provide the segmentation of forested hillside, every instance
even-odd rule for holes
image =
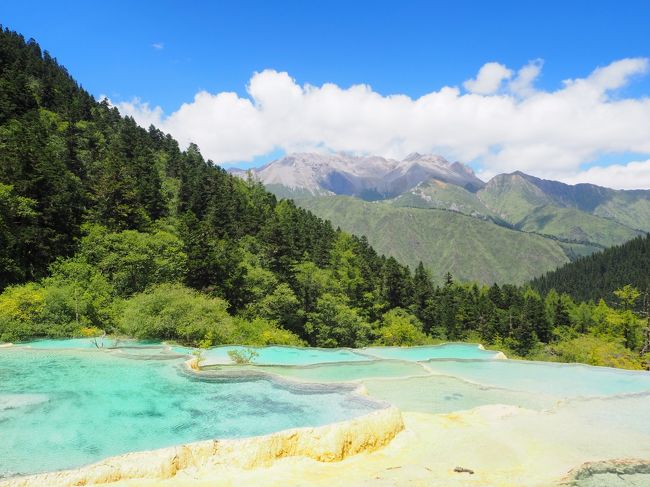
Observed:
[[[579,255],[593,251],[591,247],[575,243],[567,243],[512,229],[455,211],[430,208],[397,207],[389,202],[369,202],[346,196],[329,196],[295,200],[297,204],[332,222],[347,231],[365,235],[376,250],[415,267],[421,260],[439,282],[448,271],[462,281],[476,281],[484,283],[511,283],[522,284],[539,274],[540,269],[554,269],[570,261],[567,254],[574,251]]]
[[[18,341],[43,336],[61,337],[110,333],[175,341],[204,347],[226,343],[259,344],[306,344],[320,346],[408,345],[441,340],[479,340],[524,355],[640,368],[644,321],[628,309],[630,298],[620,298],[618,306],[576,304],[569,296],[506,285],[489,287],[455,282],[451,275],[436,284],[423,264],[413,271],[393,258],[380,257],[366,241],[339,230],[288,200],[279,200],[256,182],[231,176],[210,161],[205,161],[196,145],[182,151],[174,139],[151,126],[147,131],[104,101],[97,102],[75,82],[61,66],[35,42],[5,29],[0,34],[0,307],[0,341]],[[588,358],[574,354],[579,339]]]
[[[532,281],[532,286],[540,291],[545,293],[554,288],[559,292],[564,292],[579,300],[597,300],[603,297],[610,303],[614,300],[613,292],[625,285],[630,284],[643,291],[650,290],[650,233],[644,237],[638,237],[622,245],[609,248],[566,265],[553,272],[548,273]]]

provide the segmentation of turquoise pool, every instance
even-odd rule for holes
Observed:
[[[650,373],[642,371],[631,371],[602,367],[595,367],[578,364],[568,364],[506,360],[476,361],[433,360],[425,363],[429,368],[436,373],[459,378],[479,384],[538,394],[546,394],[564,398],[606,396],[650,392]]]
[[[581,423],[581,435],[607,424],[614,431],[650,435],[650,422],[643,420],[650,404],[650,373],[578,365],[504,360],[495,360],[497,352],[483,350],[476,345],[454,344],[406,348],[394,347],[373,347],[361,349],[317,349],[275,346],[258,348],[253,364],[242,366],[233,365],[227,352],[250,347],[217,347],[203,351],[205,371],[198,375],[182,366],[195,349],[156,342],[130,341],[108,342],[99,350],[90,338],[66,340],[43,340],[0,349],[0,478],[75,467],[129,451],[147,450],[205,439],[247,437],[299,426],[315,426],[359,416],[391,403],[408,412],[447,413],[493,404],[507,404],[555,414],[568,425]],[[352,381],[363,383],[373,399],[354,395]]]
[[[304,347],[276,346],[259,347],[237,346],[220,346],[202,350],[203,365],[232,364],[228,351],[234,351],[255,350],[258,354],[253,361],[259,365],[309,365],[346,362],[356,362],[383,359],[391,359],[409,361],[423,361],[431,359],[494,359],[499,352],[484,350],[478,344],[449,343],[440,345],[407,347],[369,347],[358,349],[327,349]],[[102,338],[47,339],[17,344],[16,346],[41,349],[96,349],[98,343],[101,348],[126,348],[131,349],[157,347],[179,354],[191,354],[198,349],[172,344],[168,345],[163,342],[149,340],[117,339],[106,337]]]
[[[183,371],[182,364],[186,357],[173,360],[138,360],[117,356],[112,352],[14,348],[0,349],[0,477],[77,467],[110,456],[130,451],[145,450],[211,438],[232,438],[259,435],[294,427],[321,425],[362,415],[385,405],[353,394],[348,386],[295,385],[259,377],[202,378]]]
[[[405,347],[369,347],[360,349],[360,352],[376,358],[387,359],[395,359],[413,361],[423,361],[431,359],[492,359],[496,358],[499,352],[484,350],[476,344],[450,343],[441,345],[427,346]]]
[[[163,347],[162,342],[158,341],[125,339],[116,339],[112,337],[100,337],[96,338],[47,339],[21,343],[14,345],[17,347],[40,349],[88,349],[124,347]]]
[[[335,363],[299,366],[219,366],[217,370],[228,371],[232,369],[237,370],[252,370],[303,381],[322,382],[337,382],[358,381],[370,378],[395,378],[429,375],[425,369],[416,363],[388,360],[379,361]]]
[[[203,365],[228,364],[232,362],[227,352],[231,351],[255,350],[258,354],[252,362],[259,365],[309,365],[346,362],[355,362],[384,359],[391,359],[407,361],[423,361],[435,358],[462,359],[493,359],[497,357],[498,352],[484,350],[476,344],[449,343],[441,345],[412,347],[370,347],[359,349],[325,349],[301,347],[272,346],[266,347],[253,347],[231,346],[216,347],[203,351]]]
[[[206,349],[202,354],[203,360],[202,365],[221,364],[231,364],[232,362],[228,354],[229,351],[255,350],[259,355],[253,359],[253,363],[261,365],[311,365],[321,363],[368,361],[369,357],[356,353],[349,349],[329,349],[290,347],[280,346],[258,347],[225,346]]]

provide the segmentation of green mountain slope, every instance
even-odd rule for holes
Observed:
[[[526,192],[536,191],[541,192],[548,203],[558,207],[573,208],[597,216],[613,219],[633,229],[650,231],[650,190],[616,190],[589,184],[570,185],[556,181],[545,180],[517,172],[512,174],[498,176],[493,179],[500,179],[502,185],[511,187],[511,191],[516,191],[524,185],[528,186]],[[489,184],[478,194],[480,198],[487,203],[491,192],[495,192],[493,185]],[[528,202],[539,206],[535,199],[531,198]],[[488,202],[488,207],[494,207]]]
[[[421,184],[412,190],[390,200],[391,205],[402,207],[448,209],[527,232],[555,237],[566,242],[576,242],[592,244],[596,247],[605,247],[625,242],[642,233],[610,217],[606,218],[588,213],[573,207],[563,207],[547,203],[553,199],[522,176],[516,174],[495,177],[483,190],[473,193],[460,187],[434,180]],[[630,210],[618,197],[616,207],[622,215],[630,215]],[[642,208],[644,200],[636,203]]]
[[[488,208],[510,223],[516,224],[528,215],[537,207],[553,204],[553,199],[547,195],[540,189],[517,173],[511,175],[499,175],[491,179],[484,188],[477,193],[477,198]]]
[[[430,269],[435,277],[439,279],[448,271],[461,280],[477,280],[483,282],[506,282],[521,283],[547,270],[551,270],[570,261],[561,243],[541,236],[513,230],[455,212],[435,209],[397,208],[386,202],[367,202],[349,197],[338,196],[298,200],[298,204],[345,230],[352,230],[366,236],[374,248],[414,267],[420,260]],[[594,248],[574,244],[575,253],[594,252]]]
[[[595,243],[604,247],[615,245],[629,240],[641,234],[641,233],[615,221],[588,214],[574,208],[562,208],[551,205],[547,205],[533,209],[530,213],[517,223],[516,227],[523,231],[555,236],[570,241]]]
[[[496,217],[495,213],[489,209],[477,198],[476,194],[469,191],[459,186],[433,179],[420,184],[411,190],[389,200],[392,205],[398,207],[429,208],[446,209],[481,218]]]
[[[594,210],[594,214],[608,218],[614,219],[626,225],[631,228],[638,229],[646,232],[650,232],[650,196],[647,196],[648,192],[635,192],[631,194],[616,194],[598,205]]]

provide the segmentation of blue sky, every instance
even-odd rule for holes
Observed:
[[[99,2],[77,1],[47,2],[4,2],[0,16],[1,23],[38,41],[52,52],[93,95],[106,94],[117,100],[140,97],[168,111],[191,99],[198,90],[244,92],[251,73],[268,68],[289,72],[299,83],[321,84],[328,81],[343,86],[366,82],[381,94],[402,93],[415,97],[446,84],[458,84],[472,76],[484,62],[497,61],[516,67],[538,57],[546,60],[541,86],[553,89],[564,79],[588,74],[593,68],[624,57],[650,56],[650,1],[571,1],[531,2],[471,2],[395,1],[343,2],[273,1],[201,2],[162,1],[150,2]],[[650,79],[645,79],[629,88],[634,93],[650,93]],[[157,43],[163,44],[163,50],[151,47]]]
[[[414,99],[448,85],[461,87],[487,62],[498,62],[515,72],[532,60],[543,59],[543,69],[534,83],[539,91],[560,90],[564,79],[586,78],[595,69],[625,58],[647,58],[650,54],[650,2],[578,1],[439,2],[342,2],[272,1],[202,2],[159,1],[155,2],[5,2],[0,11],[0,23],[33,38],[52,53],[91,94],[108,96],[115,104],[136,98],[171,115],[184,103],[191,103],[197,92],[235,92],[241,97],[248,97],[246,89],[254,73],[268,69],[288,73],[298,86],[332,83],[343,89],[356,84],[369,84],[378,95],[404,94]],[[609,152],[598,149],[579,163],[581,168],[646,157],[645,151],[632,147]],[[640,99],[650,94],[650,76],[632,76],[609,97]],[[479,169],[488,159],[485,155],[468,159]],[[264,154],[255,154],[243,159],[263,160]],[[276,147],[266,153],[279,153]]]

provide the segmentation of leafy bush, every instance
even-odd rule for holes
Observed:
[[[24,340],[30,337],[42,334],[40,319],[45,305],[45,297],[41,286],[33,283],[29,283],[24,285],[9,287],[0,295],[0,340],[9,342]]]
[[[429,342],[430,338],[427,337],[422,330],[422,325],[416,317],[401,308],[396,308],[386,313],[382,318],[378,332],[377,344],[389,346],[407,346],[423,344]]]
[[[150,233],[144,233],[133,230],[128,230],[117,233],[111,233],[106,229],[98,225],[85,225],[86,234],[81,241],[81,247],[78,255],[81,260],[95,267],[108,281],[114,288],[117,295],[127,297],[135,293],[143,291],[150,286],[155,284],[181,282],[185,275],[187,267],[187,257],[183,250],[183,242],[174,234],[160,230]]]
[[[305,343],[296,335],[290,331],[277,326],[275,322],[261,318],[245,319],[237,316],[234,320],[233,334],[230,339],[229,343],[260,346],[271,345],[285,345],[300,346]]]
[[[221,344],[237,344],[256,345],[279,344],[298,345],[302,343],[300,339],[289,331],[280,329],[272,322],[262,319],[246,320],[242,318],[233,318],[227,313],[228,303],[222,299],[209,296],[177,284],[162,284],[151,288],[147,291],[136,295],[124,302],[124,307],[120,320],[120,327],[123,332],[136,338],[174,340],[190,345],[204,348]]]
[[[126,334],[139,338],[176,340],[194,346],[211,346],[216,344],[229,343],[234,331],[233,318],[227,314],[227,304],[224,300],[207,296],[178,284],[161,284],[134,296],[124,303],[124,309],[120,321],[120,327]]]
[[[590,335],[583,335],[574,338],[562,341],[545,348],[544,352],[538,354],[532,358],[543,360],[549,360],[563,362],[576,362],[590,365],[614,367],[630,369],[642,369],[642,360],[638,353],[633,352],[625,347],[622,339],[607,338]]]
[[[342,297],[326,294],[317,301],[315,311],[308,315],[309,319],[305,327],[312,343],[317,346],[324,347],[359,347],[366,346],[369,342],[370,326],[359,314],[357,310],[346,305]]]

